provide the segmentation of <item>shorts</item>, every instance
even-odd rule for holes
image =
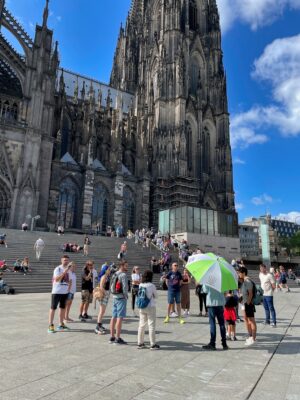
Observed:
[[[104,299],[99,300],[99,304],[105,306],[107,306],[109,299],[110,294],[109,291],[106,291],[106,293],[104,297],[102,298]]]
[[[252,304],[248,305],[247,303],[244,304],[245,308],[245,314],[247,318],[254,318],[254,315],[256,311],[254,304]]]
[[[74,298],[74,293],[68,293],[67,296],[67,300],[73,300]]]
[[[119,299],[115,298],[113,299],[112,318],[125,318],[126,316],[127,299]]]
[[[93,300],[93,293],[90,293],[89,290],[82,290],[81,295],[81,300],[83,304],[91,304]]]
[[[58,306],[58,304],[61,309],[65,309],[67,299],[68,295],[69,294],[52,294],[51,299],[51,310],[56,310]]]
[[[232,326],[235,326],[236,324],[237,323],[233,320],[226,320],[227,327],[228,325]]]
[[[181,302],[181,293],[180,291],[168,290],[168,304],[174,304],[174,300],[176,304],[180,304]]]

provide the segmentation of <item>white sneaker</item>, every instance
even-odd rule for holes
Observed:
[[[187,310],[185,310],[183,314],[183,315],[185,318],[188,314]]]
[[[246,346],[250,346],[254,344],[255,342],[253,338],[254,337],[250,337],[246,340],[245,345]]]
[[[176,312],[172,312],[170,316],[171,318],[175,318],[179,316],[178,315]]]

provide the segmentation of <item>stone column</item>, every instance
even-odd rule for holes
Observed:
[[[114,193],[115,200],[114,209],[114,228],[118,225],[122,225],[123,221],[123,197],[124,181],[123,176],[119,171],[116,175]]]
[[[82,225],[82,229],[90,229],[92,220],[91,221],[92,213],[93,198],[94,190],[94,171],[91,169],[87,169],[85,175],[84,195],[83,196],[83,208]]]
[[[141,226],[145,227],[149,227],[149,220],[150,200],[150,179],[148,178],[144,178],[142,185],[142,210],[141,217],[142,224]]]

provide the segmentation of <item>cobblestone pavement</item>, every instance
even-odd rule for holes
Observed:
[[[243,324],[237,324],[238,342],[229,342],[230,351],[222,351],[218,335],[217,352],[202,351],[201,345],[209,343],[209,327],[207,318],[196,316],[198,312],[197,298],[191,293],[192,309],[185,325],[181,325],[173,318],[168,325],[163,323],[166,306],[166,292],[159,292],[157,328],[158,342],[161,346],[160,351],[140,350],[136,349],[138,319],[130,315],[124,324],[123,338],[128,341],[128,346],[109,345],[109,335],[99,336],[94,334],[95,321],[84,323],[78,321],[68,325],[73,329],[68,332],[58,332],[51,335],[47,334],[47,318],[51,295],[38,294],[10,296],[0,295],[0,313],[1,375],[0,396],[1,400],[70,399],[117,399],[153,400],[208,399],[295,400],[300,398],[300,290],[296,289],[291,293],[276,293],[275,302],[278,318],[278,325],[276,329],[261,324],[264,315],[262,306],[257,307],[258,333],[258,343],[247,349],[244,345],[245,328]],[[77,317],[80,296],[78,292],[72,310],[73,317]],[[95,316],[97,312],[92,306],[90,313]],[[107,309],[110,316],[111,300]],[[106,326],[110,319],[105,319]]]

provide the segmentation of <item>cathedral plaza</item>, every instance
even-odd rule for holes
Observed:
[[[263,317],[263,306],[257,307],[257,318],[258,328],[257,343],[247,349],[244,344],[245,329],[243,323],[237,324],[237,342],[228,341],[229,351],[221,351],[219,332],[217,332],[217,351],[209,352],[202,350],[201,346],[209,341],[209,326],[207,318],[196,316],[198,312],[198,301],[195,295],[191,293],[192,306],[190,314],[185,325],[180,325],[175,318],[168,324],[163,323],[166,311],[166,292],[159,292],[157,311],[157,341],[161,347],[160,351],[137,350],[137,335],[138,319],[129,317],[123,325],[124,337],[128,342],[128,346],[115,346],[108,343],[109,335],[94,335],[94,322],[76,322],[68,325],[72,328],[67,332],[58,332],[53,335],[47,335],[47,317],[50,301],[50,294],[22,294],[15,296],[0,296],[1,375],[0,396],[1,400],[71,399],[76,400],[86,399],[155,400],[159,399],[174,400],[216,400],[245,399],[256,400],[266,399],[275,400],[299,400],[300,384],[300,289],[293,289],[291,293],[277,292],[275,299],[278,321],[277,329],[262,325]],[[80,297],[77,293],[73,310],[73,318],[77,313]],[[109,319],[105,318],[104,323],[108,323]],[[112,308],[109,303],[109,315]],[[94,309],[90,314],[95,315]]]
[[[36,25],[30,23],[30,31],[11,11],[13,0],[0,0],[0,292],[1,400],[90,400],[94,399],[109,400],[300,400],[300,289],[296,275],[289,291],[284,270],[274,293],[277,321],[273,307],[272,321],[265,314],[264,297],[272,297],[276,282],[269,278],[271,295],[261,294],[261,304],[256,306],[257,340],[246,309],[255,310],[254,299],[257,293],[258,270],[248,270],[254,286],[243,292],[247,278],[240,252],[238,212],[242,207],[236,199],[233,177],[233,158],[228,100],[228,80],[224,65],[220,15],[216,0],[132,0],[125,23],[120,26],[109,79],[103,82],[79,71],[66,68],[60,50],[66,46],[63,40],[56,41],[56,27],[51,25],[51,1],[43,0],[43,10]],[[190,277],[187,268],[189,255],[215,258],[207,273],[210,285]],[[237,302],[231,309],[236,321],[236,334],[231,334],[235,319],[227,319],[230,330],[226,331],[224,319],[225,294]],[[214,289],[217,305],[209,304],[202,316],[201,300],[208,299]],[[229,274],[234,287],[222,286],[224,270]],[[147,321],[149,328],[143,344],[141,331]],[[255,203],[272,202],[272,198],[265,194]],[[137,316],[130,308],[132,300],[132,308],[144,301]],[[74,299],[69,318],[65,317],[65,309]],[[247,327],[238,315],[239,306],[241,315],[245,311]],[[216,317],[218,322],[213,342],[213,326]],[[98,317],[99,303],[101,312],[107,306],[106,314]],[[184,284],[186,300],[184,308],[182,290]],[[92,51],[87,63],[94,63]],[[77,26],[74,35],[85,29]],[[211,287],[217,280],[220,290]],[[15,39],[20,46],[16,49],[13,45]],[[128,293],[128,280],[133,284]]]

